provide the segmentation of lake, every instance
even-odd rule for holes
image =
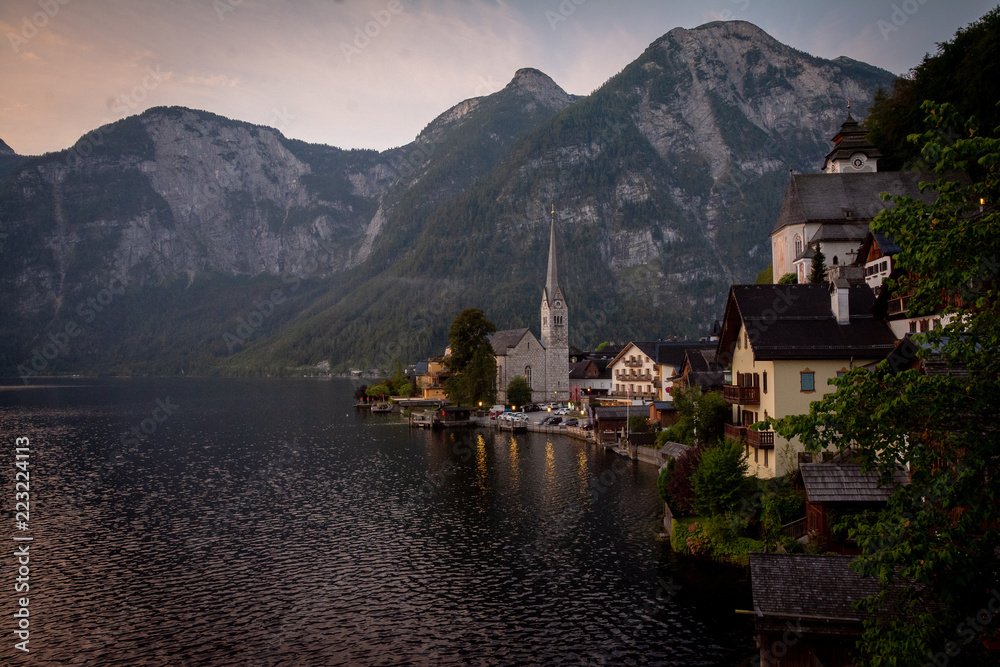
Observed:
[[[51,380],[46,386],[0,388],[0,431],[6,444],[2,496],[9,521],[2,561],[3,664],[184,665],[603,664],[733,665],[753,654],[752,623],[733,609],[751,607],[748,576],[741,570],[678,558],[657,538],[662,513],[655,489],[656,470],[559,435],[497,433],[480,429],[433,431],[410,429],[395,416],[356,413],[350,380],[227,379]],[[15,437],[30,437],[30,520],[24,532],[14,527]],[[15,614],[21,594],[30,597],[30,655],[15,650]],[[11,546],[30,544],[30,593],[13,593],[18,569]]]

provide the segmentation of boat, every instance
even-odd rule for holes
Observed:
[[[391,412],[392,408],[391,404],[387,402],[380,402],[372,405],[371,410],[372,413],[386,413]]]

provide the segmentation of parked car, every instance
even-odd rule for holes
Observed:
[[[569,410],[566,408],[561,408],[555,411],[555,415],[559,415],[563,416],[568,414]]]
[[[557,416],[553,416],[546,419],[546,424],[554,426],[558,425],[562,422],[562,418]]]
[[[540,411],[540,406],[534,403],[530,403],[524,406],[524,412],[528,413]]]
[[[579,422],[576,418],[569,418],[562,422],[562,426],[573,427],[578,426]]]

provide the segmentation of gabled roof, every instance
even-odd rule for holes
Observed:
[[[691,349],[700,349],[711,350],[716,347],[715,343],[692,341],[632,341],[622,349],[609,364],[609,367],[628,354],[631,346],[651,359],[653,363],[660,365],[670,365],[679,368],[683,362],[685,351]]]
[[[732,358],[741,325],[746,326],[752,351],[756,360],[801,359],[872,359],[883,358],[894,349],[896,338],[887,323],[871,315],[876,298],[867,284],[847,285],[849,304],[849,324],[838,324],[831,309],[831,296],[828,284],[803,284],[799,285],[735,285],[731,287],[723,322],[723,331],[718,344],[717,359]]]
[[[520,328],[516,329],[497,331],[488,337],[493,348],[496,356],[506,356],[507,350],[516,347],[525,335],[531,335],[529,328]]]
[[[905,471],[899,470],[894,473],[892,483],[881,486],[879,473],[875,470],[864,472],[859,464],[847,463],[802,463],[796,476],[802,479],[809,502],[885,502],[898,486],[908,484],[908,478]]]
[[[896,244],[892,238],[881,232],[869,231],[866,235],[861,244],[858,255],[855,260],[855,265],[863,267],[865,266],[872,247],[877,246],[883,256],[890,256],[899,252],[903,249]]]
[[[592,360],[585,360],[569,364],[569,379],[595,379],[599,377],[600,373],[599,367]]]
[[[860,622],[868,617],[865,613],[853,608],[852,603],[880,591],[879,582],[872,578],[863,578],[850,568],[853,556],[764,553],[754,552],[749,555],[754,612],[760,617],[800,618],[848,622]]]
[[[595,417],[599,420],[625,420],[628,416],[644,414],[641,406],[608,406],[606,407],[597,407],[595,410]]]
[[[937,196],[936,190],[919,191],[919,182],[935,182],[940,176],[933,172],[863,172],[865,173],[797,174],[791,177],[779,215],[771,234],[789,225],[811,222],[826,222],[843,223],[853,221],[869,222],[882,210],[893,206],[892,202],[883,201],[879,193],[886,192],[895,195],[907,195],[931,204]]]
[[[813,236],[809,238],[809,243],[822,242],[855,242],[860,243],[865,237],[868,232],[868,222],[862,222],[860,223],[851,223],[825,224],[820,227]]]

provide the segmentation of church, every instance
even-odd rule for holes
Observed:
[[[866,130],[851,116],[849,106],[847,119],[833,138],[834,147],[826,157],[820,174],[796,174],[791,176],[780,213],[771,234],[773,282],[777,283],[786,273],[795,275],[799,284],[807,282],[811,263],[817,247],[821,248],[827,267],[854,263],[874,217],[888,205],[880,196],[883,191],[927,200],[932,196],[919,190],[920,181],[936,180],[936,174],[916,171],[878,172],[877,161],[882,155],[868,139]]]
[[[550,226],[550,241],[546,282],[542,290],[541,313],[541,336],[537,339],[528,327],[495,332],[490,338],[494,351],[497,368],[497,399],[499,403],[507,404],[506,390],[511,380],[518,376],[523,377],[532,389],[532,402],[567,402],[570,397],[569,374],[568,307],[559,279],[556,245],[554,210]]]

